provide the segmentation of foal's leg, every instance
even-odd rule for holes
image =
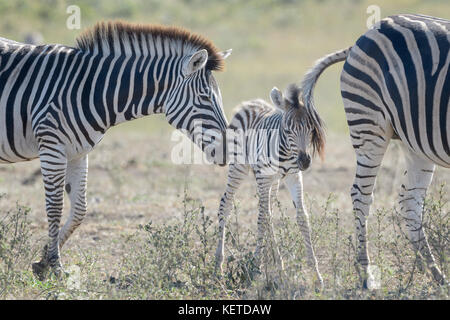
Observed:
[[[230,212],[236,190],[238,189],[242,181],[248,173],[249,169],[248,165],[242,165],[230,164],[228,172],[228,180],[227,184],[226,189],[221,199],[219,209],[218,215],[219,221],[219,237],[218,244],[216,252],[216,273],[222,274],[223,270],[224,251],[225,233],[225,228],[226,220]]]
[[[297,224],[299,225],[301,232],[303,236],[307,253],[308,263],[312,269],[313,268],[320,286],[322,289],[323,285],[323,280],[318,268],[318,263],[312,246],[311,235],[311,231],[310,227],[308,214],[305,207],[303,199],[303,192],[302,175],[300,172],[297,174],[293,174],[287,175],[284,181],[287,187],[290,192],[296,211]]]
[[[435,166],[432,162],[421,158],[404,146],[407,168],[405,175],[405,180],[400,195],[400,201],[401,213],[408,229],[409,239],[417,252],[424,258],[433,275],[434,279],[441,284],[445,284],[445,277],[439,269],[432,254],[425,234],[423,230],[422,219],[422,214],[425,195],[432,179]]]
[[[275,237],[273,229],[272,217],[270,200],[271,198],[271,190],[274,183],[274,179],[279,179],[275,176],[267,176],[256,173],[257,188],[257,192],[259,200],[258,207],[258,223],[257,245],[255,253],[255,262],[257,268],[260,268],[261,264],[261,253],[268,253],[266,249],[267,242],[269,241],[276,261],[280,266],[281,270],[284,270],[283,263]]]
[[[270,192],[270,202],[271,210],[273,210],[273,208],[277,201],[277,197],[279,188],[279,184],[280,180],[276,178],[272,184]]]

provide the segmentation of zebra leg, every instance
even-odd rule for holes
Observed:
[[[279,184],[280,180],[276,178],[272,184],[270,192],[270,201],[271,211],[273,210],[273,206],[275,205],[277,201],[277,197],[279,188]]]
[[[228,179],[226,189],[221,199],[219,209],[218,215],[219,223],[219,237],[218,244],[216,252],[216,264],[215,268],[216,272],[222,274],[223,272],[224,249],[225,235],[225,228],[226,220],[230,212],[236,190],[238,189],[241,183],[244,178],[248,173],[249,168],[245,165],[238,165],[230,164],[228,172]]]
[[[303,197],[303,190],[302,175],[300,171],[298,174],[293,174],[287,175],[284,181],[290,193],[293,200],[294,205],[296,209],[296,215],[297,223],[300,228],[301,232],[303,236],[306,249],[307,253],[308,263],[311,268],[313,268],[316,275],[316,279],[315,283],[317,289],[323,289],[323,280],[321,275],[319,271],[318,264],[314,251],[312,244],[311,237],[311,230],[309,222],[309,217],[304,204]]]
[[[277,201],[277,197],[279,188],[280,179],[275,179],[271,186],[270,193],[270,201],[269,203],[270,209],[269,213],[271,218],[273,214],[273,208]],[[280,254],[278,245],[276,245],[275,250],[276,258],[279,264],[282,271],[284,271],[284,263],[281,254]],[[273,228],[273,224],[271,220],[269,225],[271,234],[271,238],[274,244],[276,244],[277,244]]]
[[[435,280],[441,284],[445,284],[445,277],[439,269],[432,254],[425,234],[423,230],[422,219],[423,206],[426,193],[432,179],[435,166],[432,162],[421,158],[404,146],[406,158],[407,170],[405,174],[405,181],[401,188],[400,199],[399,203],[402,217],[404,219],[408,232],[409,238],[414,248],[425,260],[432,273]]]
[[[73,232],[82,222],[86,214],[87,209],[86,198],[87,173],[88,171],[88,157],[87,155],[79,159],[69,161],[67,165],[66,182],[65,189],[70,199],[71,204],[70,213],[68,219],[62,228],[59,234],[59,247],[61,248]]]
[[[373,201],[373,192],[375,185],[376,177],[390,139],[385,139],[384,144],[374,143],[370,140],[365,140],[362,145],[357,146],[353,143],[356,153],[357,166],[354,183],[351,189],[351,194],[353,205],[353,210],[355,217],[355,222],[357,238],[357,250],[356,254],[357,262],[363,269],[360,275],[362,279],[364,289],[374,289],[377,285],[371,281],[372,279],[370,272],[370,261],[368,251],[367,228],[367,220],[370,213],[370,207]]]
[[[63,207],[64,187],[67,162],[63,155],[63,152],[53,145],[51,148],[40,148],[41,173],[43,177],[46,201],[46,209],[49,227],[49,235],[50,241],[44,248],[41,262],[33,263],[32,267],[34,273],[41,281],[45,279],[49,265],[57,277],[61,277],[62,267],[60,260],[59,241],[59,230]]]
[[[271,188],[273,184],[273,180],[278,177],[266,176],[256,174],[257,190],[259,200],[258,207],[258,211],[257,246],[255,252],[255,265],[257,269],[260,269],[262,262],[262,253],[264,257],[267,253],[267,242],[270,241],[270,245],[273,250],[275,260],[280,266],[281,270],[284,270],[284,266],[274,234],[273,227],[270,201],[271,195]]]

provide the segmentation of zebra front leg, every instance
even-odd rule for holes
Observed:
[[[303,199],[303,192],[302,175],[300,171],[299,173],[287,175],[284,181],[290,193],[293,200],[294,207],[296,208],[296,215],[297,223],[299,227],[303,237],[306,249],[308,262],[309,266],[314,270],[316,277],[315,281],[315,285],[317,290],[323,290],[323,280],[321,275],[319,271],[318,264],[314,251],[312,244],[311,237],[311,231],[308,214],[305,207]]]
[[[405,147],[404,148],[406,159],[407,169],[405,173],[405,183],[401,186],[400,201],[400,210],[408,231],[409,238],[414,248],[425,260],[432,273],[435,280],[440,284],[445,284],[445,277],[438,267],[431,251],[425,234],[423,229],[422,220],[423,205],[427,190],[431,182],[435,166],[432,162],[425,160],[421,158]]]
[[[51,267],[58,279],[61,275],[62,267],[60,259],[59,242],[59,235],[60,223],[63,207],[64,187],[67,162],[63,155],[63,151],[53,144],[51,148],[41,147],[40,150],[41,172],[43,177],[46,201],[46,207],[49,229],[49,243],[44,247],[43,254],[41,261],[32,265],[34,274],[42,281],[46,278],[48,267]]]
[[[248,173],[249,168],[244,165],[238,165],[230,164],[228,172],[228,179],[226,189],[221,199],[219,209],[218,215],[219,223],[219,237],[218,244],[216,252],[216,263],[215,268],[216,274],[223,274],[224,247],[225,237],[225,230],[226,220],[230,212],[236,190],[238,189],[241,183],[244,178]]]
[[[255,265],[257,269],[260,269],[262,264],[262,258],[267,256],[269,252],[267,250],[267,243],[269,242],[271,248],[276,262],[280,267],[283,272],[284,267],[280,252],[274,235],[272,219],[270,199],[271,199],[271,191],[274,180],[278,177],[256,174],[257,190],[259,200],[258,204],[257,241],[257,246],[255,252]]]
[[[61,249],[64,244],[77,227],[82,223],[87,211],[86,193],[88,166],[88,157],[87,155],[81,158],[69,161],[67,165],[67,168],[65,184],[65,189],[70,199],[71,204],[70,213],[68,219],[62,228],[59,234],[59,248]]]

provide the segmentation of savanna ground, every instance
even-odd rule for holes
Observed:
[[[41,283],[31,273],[31,262],[38,259],[47,234],[47,223],[38,161],[0,166],[0,298],[5,299],[302,299],[448,299],[448,292],[435,284],[428,272],[422,271],[400,225],[396,202],[405,164],[397,141],[391,144],[379,175],[369,224],[370,254],[380,276],[381,290],[366,293],[359,288],[359,277],[355,267],[355,242],[353,217],[349,192],[355,169],[355,157],[349,140],[338,84],[340,65],[330,68],[320,80],[316,92],[316,104],[328,127],[325,162],[315,159],[311,168],[304,175],[306,201],[311,219],[314,245],[325,284],[324,292],[315,293],[312,274],[306,263],[302,238],[295,224],[295,212],[286,189],[281,187],[273,215],[275,231],[286,269],[285,274],[280,274],[277,266],[269,260],[258,278],[251,280],[249,274],[255,242],[257,211],[256,187],[250,175],[238,193],[228,225],[224,277],[218,280],[214,275],[214,255],[217,242],[217,210],[226,179],[226,169],[209,165],[175,165],[170,158],[176,142],[171,140],[172,128],[165,124],[164,116],[155,116],[114,127],[89,157],[88,216],[62,249],[62,262],[70,274],[68,281],[59,282],[52,277]],[[28,30],[39,30],[47,42],[72,43],[79,31],[65,29],[66,7],[70,4],[80,5],[83,29],[98,20],[121,18],[128,21],[153,22],[182,25],[207,35],[222,49],[233,48],[234,52],[227,62],[227,71],[217,75],[228,118],[237,102],[256,97],[267,98],[272,86],[284,88],[288,82],[298,81],[313,61],[324,54],[351,44],[365,31],[367,1],[249,1],[245,3],[191,0],[187,1],[96,1],[16,1],[0,2],[0,35],[20,41]],[[448,277],[450,171],[437,167],[425,207],[424,224],[438,264]],[[395,13],[414,12],[445,17],[450,17],[450,4],[444,1],[401,1],[397,2],[377,1],[382,17]]]

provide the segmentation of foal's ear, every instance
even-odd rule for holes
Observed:
[[[271,90],[270,95],[271,100],[276,107],[284,111],[285,109],[285,101],[282,92],[276,87],[275,87]]]

